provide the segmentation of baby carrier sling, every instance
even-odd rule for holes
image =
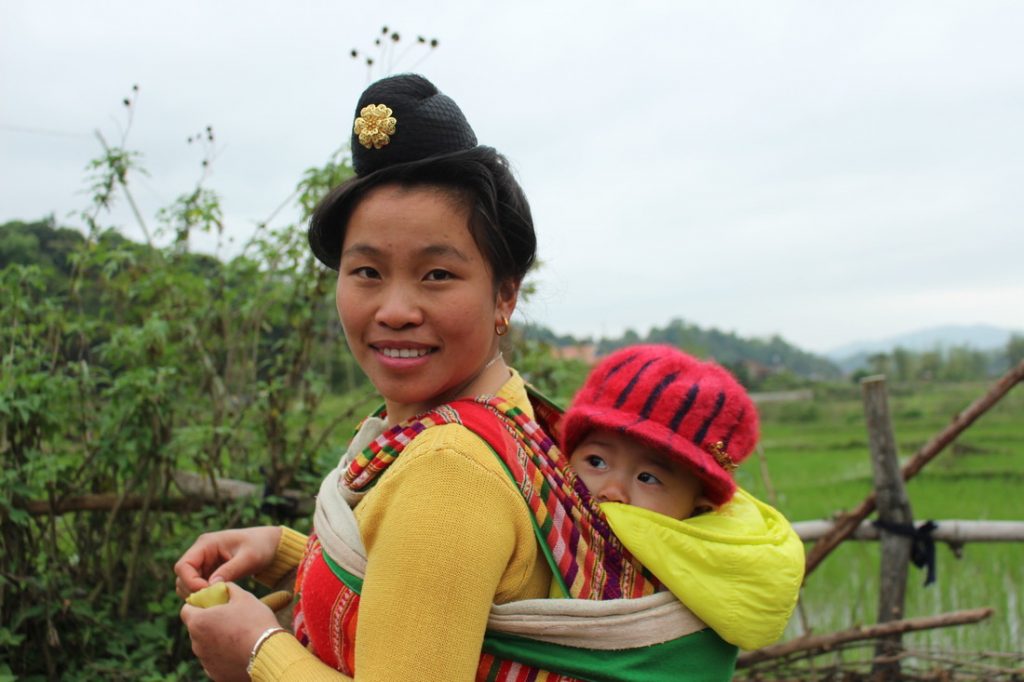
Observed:
[[[555,428],[560,411],[543,397],[531,391],[537,421],[497,396],[455,401],[385,431],[342,470],[338,469],[325,479],[317,502],[316,531],[311,537],[295,583],[300,597],[294,620],[297,637],[329,665],[352,677],[355,673],[355,635],[365,559],[354,518],[347,504],[338,504],[337,486],[367,490],[418,434],[434,425],[458,423],[476,433],[494,451],[529,507],[536,536],[558,586],[569,599],[526,600],[492,607],[476,677],[478,681],[624,682],[674,680],[730,680],[738,652],[679,603],[670,593],[658,591],[658,582],[623,547],[541,424]]]

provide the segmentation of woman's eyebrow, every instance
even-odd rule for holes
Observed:
[[[468,257],[455,247],[448,244],[436,244],[427,246],[420,250],[421,255],[428,256],[451,256],[466,262],[471,261]]]
[[[469,262],[470,258],[465,255],[462,251],[448,244],[434,244],[424,247],[418,251],[418,255],[429,257],[453,257],[465,262]],[[381,257],[384,253],[384,251],[372,245],[364,243],[356,243],[345,249],[341,254],[342,258],[347,256],[358,255],[373,257]]]
[[[381,254],[381,250],[368,244],[362,243],[357,243],[350,246],[343,251],[341,255],[342,258],[353,255],[374,256],[378,256]]]

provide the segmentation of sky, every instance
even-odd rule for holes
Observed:
[[[674,318],[751,337],[776,335],[812,352],[946,324],[988,324],[1024,330],[1024,3],[988,1],[645,2],[419,1],[359,2],[308,0],[269,2],[2,0],[0,4],[0,222],[54,215],[61,224],[77,226],[88,202],[84,166],[101,152],[97,136],[139,151],[148,175],[130,177],[129,187],[151,227],[158,210],[192,187],[201,174],[202,147],[185,141],[210,124],[216,133],[206,185],[222,197],[228,234],[239,245],[288,198],[305,169],[321,165],[348,141],[355,102],[371,78],[409,70],[421,72],[459,103],[481,141],[508,155],[531,202],[543,265],[533,276],[538,290],[513,319],[544,324],[563,334],[607,336],[664,325]],[[372,72],[350,50],[373,55],[384,25],[401,35],[397,50],[378,58]],[[142,234],[122,201],[105,220],[137,239]],[[121,100],[139,85],[129,129]],[[297,209],[286,204],[275,222],[293,220]],[[414,42],[417,35],[440,41],[435,51]]]

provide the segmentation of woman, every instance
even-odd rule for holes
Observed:
[[[338,271],[337,308],[352,354],[385,400],[385,417],[366,420],[354,442],[364,445],[387,428],[458,398],[495,394],[531,417],[533,413],[521,378],[505,364],[498,345],[515,307],[520,284],[535,257],[535,238],[529,206],[502,156],[480,145],[456,104],[419,76],[396,76],[370,85],[358,104],[352,144],[356,177],[326,196],[310,222],[310,242],[317,259]],[[431,427],[417,435],[360,501],[355,513],[367,558],[355,636],[355,669],[357,680],[473,680],[477,669],[490,605],[547,596],[552,579],[520,492],[486,442],[458,422]],[[204,669],[216,680],[250,679],[265,680],[351,679],[327,665],[289,633],[278,631],[274,615],[248,592],[230,584],[230,603],[212,610],[183,606],[182,615]],[[219,580],[231,581],[252,575],[270,582],[298,564],[307,539],[288,529],[262,527],[201,535],[175,565],[178,592],[183,596]],[[329,594],[320,599],[307,579],[301,612],[311,632],[330,616]],[[326,604],[323,617],[310,610]]]

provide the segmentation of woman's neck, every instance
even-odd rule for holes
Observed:
[[[480,395],[496,395],[512,374],[500,351],[495,356],[472,378],[467,382],[438,395],[426,402],[413,404],[395,404],[384,398],[388,426],[393,426],[424,412],[461,398],[473,398]]]

